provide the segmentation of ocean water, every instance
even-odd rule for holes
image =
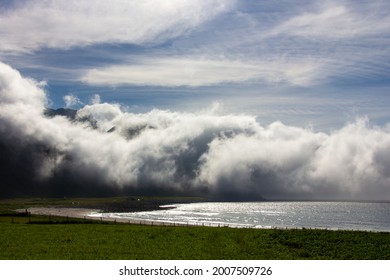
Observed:
[[[91,216],[97,217],[134,220],[143,221],[195,225],[216,226],[245,227],[258,228],[315,228],[359,230],[376,231],[383,231],[390,232],[390,203],[346,202],[234,202],[218,203],[214,202],[208,202],[204,203],[196,203],[167,205],[165,210],[130,213],[96,213]]]

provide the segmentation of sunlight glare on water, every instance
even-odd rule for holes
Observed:
[[[168,205],[166,209],[155,211],[127,213],[107,213],[95,214],[95,216],[124,219],[153,221],[167,223],[175,223],[193,225],[224,226],[239,227],[268,228],[316,228],[361,230],[376,231],[390,231],[390,203],[340,202],[236,202],[207,202],[205,203],[195,203]]]

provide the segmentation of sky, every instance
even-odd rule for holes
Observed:
[[[388,1],[249,1],[245,0],[203,1],[186,0],[168,1],[92,1],[23,1],[2,1],[0,13],[0,60],[14,67],[27,76],[47,83],[46,90],[50,97],[51,107],[57,108],[67,106],[77,108],[89,103],[94,94],[99,94],[102,101],[119,103],[133,111],[144,112],[157,108],[184,111],[197,111],[217,101],[227,113],[244,113],[257,116],[261,123],[268,124],[276,120],[292,125],[311,126],[317,130],[334,130],[357,117],[366,116],[381,126],[389,121],[387,106],[389,102],[389,45],[390,21]],[[64,96],[73,97],[73,104],[64,100]]]
[[[368,1],[305,1],[195,0],[145,1],[1,0],[0,5],[0,49],[1,131],[3,135],[0,147],[5,155],[1,165],[14,170],[22,169],[25,175],[18,184],[13,176],[8,176],[3,185],[34,185],[36,189],[50,190],[52,185],[63,185],[58,193],[64,193],[65,184],[94,185],[93,177],[99,177],[102,191],[109,185],[121,189],[167,189],[180,192],[202,192],[224,197],[235,197],[237,192],[247,197],[302,198],[390,199],[390,162],[383,155],[389,152],[390,102],[390,3],[384,0]],[[42,114],[44,108],[78,108],[78,118],[90,117],[97,121],[97,128],[86,127],[84,122],[75,123],[61,117],[48,118]]]

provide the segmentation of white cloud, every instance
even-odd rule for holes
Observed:
[[[80,99],[72,94],[68,95],[63,96],[63,99],[65,103],[66,108],[72,107],[76,105],[83,104]]]
[[[118,85],[122,84],[137,85],[172,86],[198,86],[211,85],[226,82],[237,82],[249,80],[255,78],[258,73],[257,66],[237,61],[217,60],[198,58],[163,58],[149,59],[144,60],[137,64],[121,66],[111,66],[100,69],[95,69],[88,71],[82,79],[85,83],[96,85]]]
[[[73,47],[104,43],[124,43],[141,44],[152,43],[175,37],[188,31],[200,25],[206,21],[227,10],[232,6],[234,0],[222,1],[207,1],[181,0],[159,1],[148,0],[142,1],[121,0],[109,1],[99,0],[92,2],[88,0],[35,0],[22,2],[13,7],[0,12],[0,33],[2,38],[0,42],[0,51],[19,52],[31,52],[44,47],[66,49]]]
[[[348,5],[332,4],[321,5],[318,12],[307,12],[294,16],[278,25],[264,36],[273,36],[280,35],[305,37],[309,38],[332,39],[347,39],[360,36],[373,35],[379,35],[384,32],[388,33],[390,26],[390,19],[388,15],[381,15],[375,8],[364,11],[354,12]]]
[[[25,104],[26,106],[30,106],[33,112],[42,110],[46,103],[47,103],[47,99],[42,87],[43,87],[47,84],[44,82],[38,82],[31,79],[26,78],[22,78],[19,72],[13,69],[9,66],[1,62],[0,63],[0,82],[1,104],[5,106],[8,105],[12,106],[16,104]]]
[[[98,94],[94,94],[91,99],[91,103],[94,104],[99,104],[101,101],[100,95]]]
[[[390,127],[373,127],[365,120],[356,121],[339,130],[328,133],[319,133],[303,128],[287,126],[279,122],[266,126],[261,126],[254,117],[242,115],[218,115],[213,112],[185,113],[155,110],[142,114],[134,114],[122,111],[118,105],[104,103],[85,106],[79,113],[83,117],[90,115],[96,119],[98,130],[76,122],[71,122],[62,117],[48,118],[43,115],[45,95],[36,82],[21,77],[18,72],[6,65],[0,63],[0,149],[10,146],[16,151],[27,156],[9,159],[11,164],[15,164],[15,160],[22,159],[16,166],[29,174],[34,171],[44,180],[53,180],[58,183],[71,180],[72,184],[65,184],[67,189],[85,185],[91,186],[91,193],[96,186],[103,185],[108,188],[134,187],[140,190],[153,186],[159,189],[172,188],[183,192],[194,191],[219,197],[255,197],[260,195],[270,198],[353,199],[390,199],[390,161],[384,156],[390,153]],[[2,173],[10,176],[16,173],[14,169],[11,173]],[[57,188],[58,184],[51,184],[51,188]],[[12,178],[7,177],[6,182],[12,182]],[[116,128],[107,132],[110,127]]]
[[[290,13],[283,11],[279,19],[271,23],[256,17],[256,28],[262,31],[256,36],[248,32],[250,37],[245,37],[245,34],[238,34],[246,44],[253,47],[244,47],[259,57],[277,57],[283,70],[283,61],[286,57],[288,61],[307,61],[311,63],[304,63],[285,71],[293,74],[291,80],[299,84],[312,84],[312,81],[320,82],[325,85],[332,81],[374,80],[378,77],[387,76],[388,60],[388,40],[390,28],[389,5],[382,1],[375,1],[360,3],[352,1],[315,1],[309,5],[303,5]],[[261,52],[257,51],[255,46],[257,46]],[[295,71],[302,71],[300,75]]]
[[[39,0],[22,2],[0,12],[0,55],[9,62],[39,74],[50,80],[71,80],[80,79],[80,73],[84,73],[81,79],[91,85],[122,85],[185,86],[194,87],[232,83],[249,84],[253,81],[263,81],[277,86],[281,83],[303,86],[310,86],[336,79],[342,80],[366,78],[370,80],[387,73],[388,37],[390,28],[389,5],[384,1],[359,2],[347,1],[300,1],[296,4],[274,1],[254,4],[249,1],[202,1],[190,0],[158,1],[93,1],[44,1]],[[59,60],[47,59],[46,54],[22,54],[16,52],[31,52],[44,48],[66,49],[87,46],[91,48],[59,52]],[[135,55],[132,49],[125,44],[142,44]],[[120,46],[120,52],[112,51],[111,43]],[[63,63],[56,63],[65,57],[70,59]],[[158,44],[169,39],[169,44]],[[7,51],[16,53],[8,55]],[[102,47],[97,44],[107,44]]]
[[[185,57],[176,57],[172,58],[146,58],[130,65],[126,65],[110,66],[97,69],[88,70],[81,79],[85,83],[92,85],[141,85],[164,86],[172,87],[185,86],[193,87],[213,85],[225,83],[235,83],[255,81],[263,81],[273,83],[290,83],[296,85],[307,85],[313,83],[318,78],[316,74],[318,70],[322,65],[321,61],[316,61],[309,59],[302,59],[298,60],[292,59],[273,60],[267,59],[248,62],[249,61],[231,60],[223,58]]]

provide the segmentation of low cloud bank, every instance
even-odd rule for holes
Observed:
[[[265,127],[258,123],[254,117],[242,115],[220,115],[211,110],[198,113],[185,113],[157,110],[142,114],[135,114],[125,111],[117,104],[99,103],[98,98],[90,105],[83,106],[72,119],[65,116],[45,114],[47,99],[41,84],[21,76],[19,72],[0,62],[0,195],[4,196],[32,194],[38,195],[108,195],[120,193],[202,195],[224,200],[271,199],[357,199],[386,200],[390,198],[390,127],[374,127],[365,119],[361,119],[329,134],[291,126],[278,122]]]

